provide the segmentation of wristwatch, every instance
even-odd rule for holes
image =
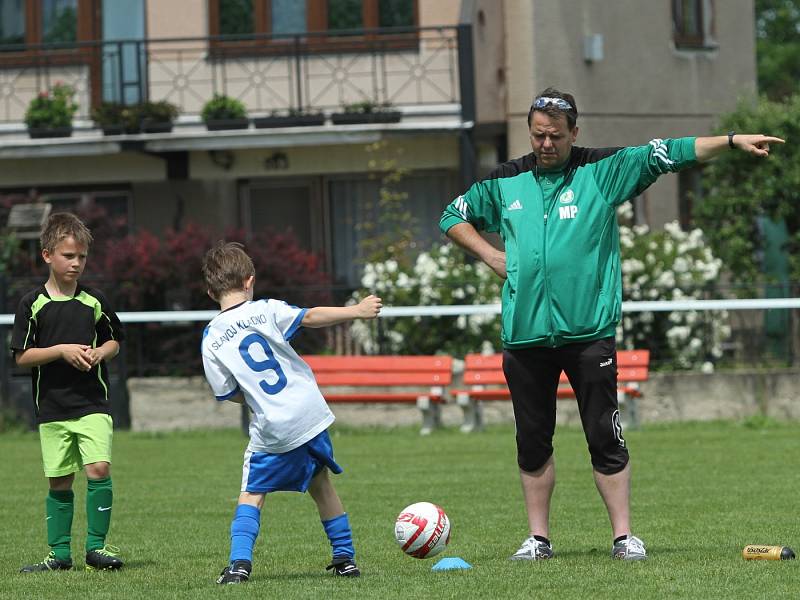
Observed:
[[[727,133],[728,140],[728,144],[731,149],[735,149],[735,146],[733,142],[733,138],[736,134],[736,132],[732,130]]]

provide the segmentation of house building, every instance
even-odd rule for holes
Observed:
[[[359,220],[372,218],[379,201],[375,172],[388,161],[405,172],[400,185],[408,194],[408,208],[418,218],[422,243],[438,238],[438,218],[444,204],[500,161],[530,152],[525,121],[533,95],[550,85],[575,94],[580,112],[580,146],[645,144],[650,138],[710,133],[718,116],[755,91],[754,0],[663,0],[659,2],[563,0],[0,0],[0,195],[34,192],[60,210],[81,202],[101,204],[112,214],[126,214],[130,227],[160,231],[192,221],[221,231],[228,227],[292,229],[304,247],[320,253],[338,285],[355,286],[358,280]],[[173,102],[180,112],[170,131],[106,135],[92,120],[92,108],[107,102],[133,104],[148,100]],[[74,87],[78,107],[70,137],[31,138],[23,120],[29,101],[59,81]],[[204,104],[217,93],[242,100],[252,119],[301,112],[324,113],[322,124],[209,131],[199,117]],[[637,219],[656,226],[677,218],[691,220],[687,192],[698,187],[697,172],[662,179],[635,202]],[[355,103],[365,103],[394,122],[341,123],[336,115]]]

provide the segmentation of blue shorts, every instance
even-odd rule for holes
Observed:
[[[306,492],[313,477],[326,467],[336,475],[344,471],[334,460],[331,440],[326,430],[297,448],[285,453],[276,454],[263,452],[252,452],[249,448],[245,451],[241,491],[253,493],[267,493],[277,491],[287,491]]]

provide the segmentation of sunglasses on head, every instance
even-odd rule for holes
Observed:
[[[548,106],[554,106],[561,110],[574,112],[575,110],[569,102],[561,98],[543,97],[539,97],[534,100],[531,108],[538,109],[542,109]]]

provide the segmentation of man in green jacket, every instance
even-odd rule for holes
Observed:
[[[576,101],[572,95],[548,88],[535,98],[528,115],[532,154],[502,165],[455,200],[444,210],[439,228],[458,245],[478,257],[505,280],[502,293],[502,320],[503,366],[514,409],[519,468],[531,535],[511,558],[515,560],[539,560],[554,556],[549,536],[549,509],[555,478],[552,441],[556,419],[556,392],[561,371],[566,373],[575,392],[593,467],[595,482],[608,511],[613,532],[612,557],[625,560],[646,559],[646,550],[642,540],[632,535],[629,515],[630,479],[629,455],[622,433],[617,400],[615,330],[621,316],[622,291],[617,206],[645,191],[660,175],[684,169],[736,148],[761,158],[769,155],[769,143],[784,143],[779,138],[730,132],[725,136],[653,140],[641,147],[590,149],[573,146],[578,134]],[[479,231],[500,233],[506,250],[500,251],[480,236]]]

